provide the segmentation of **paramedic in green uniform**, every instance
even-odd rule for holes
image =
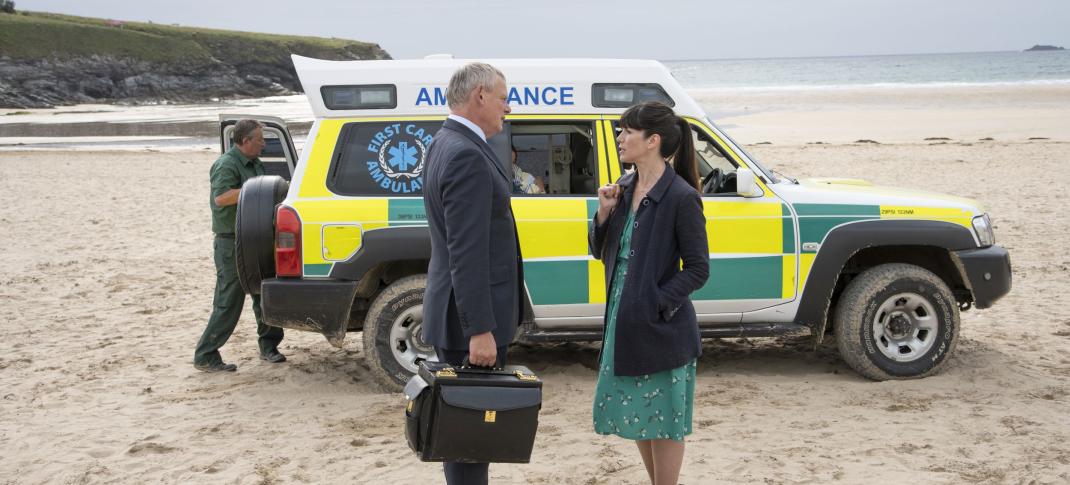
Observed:
[[[195,351],[194,367],[206,372],[236,371],[237,365],[223,362],[219,350],[231,335],[239,319],[245,300],[245,294],[238,280],[235,257],[235,221],[240,188],[248,179],[265,174],[263,166],[258,157],[265,145],[262,126],[257,120],[243,119],[236,123],[233,132],[233,147],[216,160],[210,170],[211,193],[212,229],[215,235],[213,244],[216,275],[213,310]],[[259,295],[252,295],[252,303],[257,325],[260,359],[272,363],[282,363],[287,359],[276,349],[283,338],[283,329],[265,325],[262,318]]]
[[[607,293],[603,345],[593,403],[594,432],[614,435],[635,441],[652,484],[676,484],[683,460],[685,436],[691,434],[697,357],[702,353],[695,309],[688,296],[706,283],[709,272],[707,237],[691,130],[688,123],[663,104],[649,102],[630,107],[620,118],[621,134],[617,137],[620,161],[634,164],[636,170],[599,189],[599,208],[591,223],[589,241],[592,255],[604,262]]]

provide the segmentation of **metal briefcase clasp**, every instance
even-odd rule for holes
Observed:
[[[454,378],[458,376],[455,371],[452,367],[448,367],[443,369],[436,372],[435,376],[440,378],[443,377],[447,377]]]
[[[487,423],[495,423],[496,421],[496,411],[492,410],[488,410],[486,411],[485,412],[485,417],[484,421]]]
[[[515,374],[518,379],[525,381],[532,381],[537,380],[537,376],[533,374],[525,374],[520,370],[515,370]]]

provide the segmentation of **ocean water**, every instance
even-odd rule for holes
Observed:
[[[869,89],[923,87],[956,87],[1014,85],[1070,85],[1070,51],[1049,51],[836,57],[663,61],[683,87],[690,90],[700,104],[715,119],[762,110],[750,94],[761,97],[770,92],[778,94],[807,91],[819,92],[847,88]],[[93,124],[175,124],[201,123],[213,126],[220,113],[264,114],[281,117],[289,122],[309,122],[313,117],[304,94],[268,98],[234,100],[188,105],[86,105],[61,107],[12,116],[0,116],[0,151],[31,148],[140,149],[179,149],[191,146],[200,149],[216,149],[216,139],[203,136],[91,136]],[[30,133],[13,133],[4,124],[34,125]],[[149,135],[143,132],[126,135]]]
[[[951,86],[1027,84],[1070,84],[1070,50],[1063,51],[966,53],[833,57],[663,61],[680,83],[687,89],[760,90],[792,90],[877,87]]]

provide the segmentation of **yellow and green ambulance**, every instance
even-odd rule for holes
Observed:
[[[844,361],[863,375],[877,380],[923,377],[939,370],[956,345],[962,310],[988,307],[1011,289],[1011,269],[1007,250],[995,245],[990,217],[976,201],[909,189],[875,187],[861,180],[831,179],[794,180],[771,172],[716,126],[660,62],[646,60],[558,59],[488,59],[506,74],[512,111],[501,133],[489,141],[507,172],[515,166],[538,179],[539,193],[515,193],[512,202],[523,253],[526,296],[524,321],[519,341],[601,340],[606,289],[602,265],[589,254],[586,228],[597,207],[596,189],[630,169],[618,159],[615,138],[619,114],[635,103],[657,99],[690,122],[700,167],[709,243],[710,279],[692,296],[703,337],[811,335],[815,344],[834,331]],[[263,314],[269,325],[322,333],[338,346],[349,332],[361,331],[368,364],[385,387],[397,387],[434,353],[421,334],[423,289],[431,247],[420,190],[427,148],[448,113],[445,91],[451,73],[468,60],[447,58],[377,61],[325,61],[295,56],[293,60],[315,117],[299,155],[282,120],[264,119],[269,146],[264,158],[272,176],[255,179],[242,188],[238,226],[239,271],[244,288],[261,296]],[[232,118],[220,124],[224,141]]]

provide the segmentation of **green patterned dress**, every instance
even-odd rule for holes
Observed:
[[[593,418],[596,433],[604,435],[614,434],[631,440],[670,439],[681,441],[692,432],[692,413],[696,367],[695,359],[680,367],[642,376],[614,376],[614,350],[617,313],[627,272],[631,238],[635,213],[629,212],[622,235],[609,297],[605,335],[594,399]]]

